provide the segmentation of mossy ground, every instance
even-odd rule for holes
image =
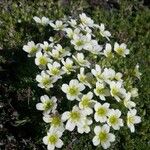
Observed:
[[[119,62],[117,66],[126,69],[139,63],[142,76],[140,81],[135,82],[135,86],[139,89],[139,97],[135,99],[139,113],[142,118],[142,123],[136,126],[136,132],[133,134],[126,128],[117,133],[117,139],[110,148],[114,150],[149,150],[150,148],[150,102],[150,74],[149,64],[150,56],[150,12],[148,4],[148,1],[128,0],[115,0],[111,1],[99,0],[50,0],[30,0],[32,1],[22,0],[19,1],[15,0],[3,1],[0,1],[0,54],[1,52],[0,61],[1,66],[0,69],[0,88],[1,92],[0,105],[1,106],[0,110],[1,114],[0,119],[0,135],[1,141],[0,143],[1,149],[9,150],[30,150],[35,149],[40,150],[45,149],[41,140],[45,133],[45,127],[43,122],[41,113],[34,109],[38,99],[44,92],[37,87],[35,80],[35,75],[37,71],[37,67],[33,65],[34,60],[27,58],[26,54],[22,49],[23,45],[32,40],[36,42],[40,42],[48,39],[50,35],[45,28],[37,26],[32,18],[35,16],[45,16],[51,19],[57,19],[62,17],[65,15],[77,16],[80,12],[85,12],[94,19],[96,23],[104,22],[106,26],[113,35],[113,41],[123,42],[127,43],[131,53],[127,60]],[[83,135],[66,133],[63,137],[65,145],[62,149],[85,150],[91,150],[95,149],[100,150],[100,147],[96,148],[92,146],[91,137],[88,135]]]

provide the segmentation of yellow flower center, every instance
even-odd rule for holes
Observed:
[[[56,116],[55,115],[52,119],[52,120],[51,124],[55,126],[56,128],[56,126],[60,126],[61,125],[61,121],[60,117]]]
[[[46,65],[47,63],[47,59],[43,56],[41,56],[39,60],[40,64],[42,65]]]
[[[80,81],[82,82],[86,82],[86,76],[84,75],[80,75]]]
[[[114,87],[114,89],[113,87],[111,91],[113,96],[117,96],[119,93],[118,89]]]
[[[53,75],[58,75],[60,71],[58,68],[53,68],[52,67],[51,72]]]
[[[32,54],[36,52],[37,51],[37,47],[32,47],[30,53]]]
[[[77,46],[82,46],[84,44],[83,40],[78,40],[76,43]]]
[[[75,121],[79,121],[81,116],[80,117],[80,113],[76,111],[72,111],[74,112],[71,112],[70,116],[71,120]]]
[[[118,118],[114,115],[109,117],[109,121],[110,123],[115,125],[116,124],[118,123]]]
[[[102,143],[103,142],[107,141],[108,137],[108,133],[104,131],[101,131],[99,134],[99,139]]]
[[[100,96],[100,94],[104,94],[105,93],[105,89],[102,87],[98,87],[97,86],[96,91]]]
[[[128,115],[127,120],[129,124],[133,124],[134,122],[134,117],[133,116],[129,116]]]
[[[100,116],[106,116],[107,110],[106,108],[102,107],[101,107],[97,110],[97,114]]]
[[[82,99],[81,103],[84,108],[85,106],[85,108],[90,106],[91,102],[90,104],[90,99],[88,97],[84,96]]]
[[[72,64],[66,64],[65,66],[67,70],[71,70],[72,68]]]
[[[58,140],[58,136],[55,134],[51,135],[50,134],[48,141],[52,144],[56,144],[56,143]]]
[[[44,109],[47,110],[52,108],[54,104],[53,103],[50,99],[49,101],[45,102],[44,105]]]
[[[117,49],[117,53],[120,55],[122,55],[124,53],[124,49],[120,47]]]
[[[52,81],[48,78],[46,78],[42,80],[42,82],[45,86],[50,84],[51,82]]]
[[[101,74],[97,74],[96,77],[97,78],[101,80],[102,78],[103,80],[103,76]]]
[[[44,50],[47,51],[51,51],[53,49],[50,47],[45,47]]]
[[[70,86],[72,87],[69,87],[68,92],[71,96],[75,96],[78,95],[79,91],[80,90],[76,87],[74,86]]]

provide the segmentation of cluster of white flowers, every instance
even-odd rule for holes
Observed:
[[[36,44],[32,41],[23,47],[23,50],[27,52],[29,57],[35,57],[35,63],[42,72],[36,76],[36,80],[40,88],[44,89],[48,92],[51,88],[57,86],[59,91],[62,93],[61,97],[64,96],[60,101],[67,100],[73,102],[74,106],[69,111],[65,111],[62,115],[57,109],[57,102],[59,101],[57,93],[52,94],[56,96],[46,95],[41,96],[41,102],[36,105],[36,109],[43,111],[43,119],[45,123],[49,123],[50,127],[46,135],[43,139],[44,144],[46,144],[48,150],[52,150],[56,148],[61,148],[64,142],[60,139],[65,131],[66,130],[72,131],[76,128],[78,133],[82,134],[91,132],[96,133],[92,141],[95,146],[101,145],[105,149],[110,148],[110,143],[115,141],[115,134],[110,133],[110,129],[118,130],[126,124],[133,133],[135,130],[134,125],[141,122],[141,118],[137,116],[136,106],[135,102],[131,100],[138,95],[137,89],[133,87],[127,90],[125,84],[124,73],[118,72],[109,67],[100,65],[100,60],[109,58],[113,59],[115,55],[122,58],[129,54],[129,49],[127,49],[127,45],[124,43],[119,44],[115,42],[113,47],[110,43],[111,33],[105,29],[104,24],[95,24],[93,20],[85,14],[83,13],[79,15],[79,19],[58,20],[52,21],[45,17],[39,18],[34,16],[34,19],[37,23],[50,28],[58,35],[60,33],[61,40],[56,41],[55,34],[48,39],[50,40],[45,42]],[[137,65],[134,71],[134,75],[138,78],[140,78],[139,66]],[[126,114],[121,112],[120,105],[124,106],[126,110]],[[101,43],[97,37],[105,38],[106,43]],[[65,83],[57,82],[57,81],[65,78]],[[113,108],[112,103],[119,107]],[[95,31],[99,33],[99,36],[95,35]],[[94,61],[91,56],[93,56],[98,59],[94,59]],[[67,77],[72,79],[68,82]],[[63,110],[66,108],[60,108]]]

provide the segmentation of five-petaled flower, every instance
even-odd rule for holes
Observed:
[[[95,136],[94,136],[93,140],[93,144],[96,146],[100,145],[105,149],[109,148],[110,147],[110,143],[115,141],[115,135],[114,135],[111,133],[109,133],[110,129],[110,127],[106,124],[102,125],[104,126],[96,126],[94,129]]]
[[[67,94],[67,99],[73,101],[71,100],[76,100],[74,99],[79,100],[79,95],[81,94],[81,90],[82,92],[85,88],[85,86],[81,83],[79,83],[79,81],[75,79],[74,79],[70,81],[69,84],[70,85],[64,84],[62,86],[62,91]]]

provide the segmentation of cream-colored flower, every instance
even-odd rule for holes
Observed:
[[[129,109],[130,109],[136,106],[136,104],[132,101],[131,100],[131,93],[129,91],[128,94],[127,92],[123,101],[126,108],[127,107]]]
[[[119,103],[124,96],[125,96],[126,92],[126,91],[122,86],[122,82],[118,82],[120,81],[116,82],[112,81],[111,83],[110,81],[110,87],[111,91],[110,89],[111,96],[115,98]]]
[[[93,27],[94,23],[94,21],[89,17],[87,17],[85,13],[83,13],[79,15],[81,22],[84,26],[86,26]]]
[[[50,99],[47,95],[43,95],[43,97],[42,95],[40,99],[42,103],[40,103],[36,104],[36,108],[39,110],[44,111],[45,114],[49,114],[50,112],[54,112],[55,111],[57,107],[57,102],[56,104],[57,100],[56,97],[51,97]]]
[[[110,40],[109,37],[111,37],[111,33],[109,31],[105,30],[105,28],[104,24],[102,24],[97,28],[99,28],[101,36],[107,38],[109,40]]]
[[[46,146],[47,144],[47,149],[50,150],[54,150],[56,146],[56,148],[61,148],[63,145],[63,141],[59,138],[62,136],[62,132],[61,132],[58,130],[48,130],[50,131],[46,134],[48,135],[43,138],[43,142]]]
[[[102,123],[107,121],[107,117],[109,112],[109,108],[110,104],[108,103],[104,103],[103,105],[97,102],[94,106],[95,111],[94,118],[96,122],[101,122]]]
[[[74,34],[73,37],[72,41],[71,39],[71,44],[75,45],[74,46],[74,49],[80,51],[83,49],[84,49],[84,47],[87,41],[87,37],[81,34]]]
[[[114,44],[114,50],[117,54],[122,56],[125,57],[127,57],[125,56],[129,54],[129,49],[127,49],[127,45],[124,43],[123,42],[120,46],[117,42]]]
[[[52,61],[46,53],[44,53],[44,54],[40,51],[36,53],[35,63],[38,67],[39,66],[40,69],[45,69],[47,64],[51,62],[52,62]]]
[[[64,29],[66,26],[66,24],[63,24],[63,22],[59,20],[55,21],[55,23],[49,22],[51,23],[49,23],[52,28],[57,31],[61,30],[65,30]]]
[[[123,125],[123,121],[120,117],[121,115],[121,110],[120,112],[117,108],[116,110],[112,109],[111,109],[108,114],[108,118],[107,122],[110,127],[111,125],[114,130],[119,130],[121,126],[122,128]]]
[[[112,48],[111,44],[107,43],[106,43],[104,51],[104,55],[109,58],[112,58],[113,57]]]
[[[56,78],[57,80],[63,77],[61,75],[65,74],[64,73],[64,72],[61,68],[61,67],[60,63],[56,62],[51,63],[53,64],[49,63],[48,62],[48,66],[47,64],[48,68],[47,73],[52,76]]]
[[[56,114],[48,115],[49,114],[44,114],[43,118],[44,122],[49,123],[50,123],[50,130],[58,130],[62,132],[66,131],[65,130],[63,122],[60,115]]]
[[[111,133],[109,133],[110,129],[110,127],[106,124],[102,125],[104,126],[96,126],[94,129],[95,137],[94,135],[93,141],[92,139],[94,145],[96,146],[100,145],[105,149],[109,148],[110,147],[110,143],[115,141],[115,135]]]
[[[87,74],[83,73],[86,72],[83,70],[85,70],[82,66],[80,69],[80,74],[77,75],[79,81],[90,88],[91,88],[91,84],[88,82],[90,77],[88,76],[91,74]]]
[[[77,63],[81,66],[90,68],[90,62],[89,64],[88,60],[86,60],[83,53],[77,53],[76,58],[74,55],[73,57]]]
[[[36,52],[40,51],[41,49],[39,45],[40,44],[36,44],[32,41],[31,41],[27,43],[28,44],[23,46],[23,50],[28,53],[28,57],[30,57],[35,56]]]
[[[104,83],[96,82],[96,88],[94,90],[95,95],[98,96],[100,96],[98,97],[102,100],[106,100],[106,98],[105,97],[110,95],[109,91],[106,87]]]
[[[67,98],[68,100],[72,100],[70,101],[77,99],[75,100],[79,100],[79,95],[81,94],[81,90],[82,92],[85,88],[85,86],[81,83],[79,83],[79,81],[75,79],[74,79],[70,81],[69,84],[70,85],[64,84],[62,86],[62,90],[65,94],[66,92]]]
[[[83,121],[83,123],[79,126],[77,126],[77,129],[78,133],[82,133],[81,134],[85,133],[89,133],[91,129],[90,130],[90,126],[93,122],[91,119],[87,118],[86,117]]]
[[[40,82],[39,83],[38,86],[42,88],[46,88],[44,89],[48,90],[53,87],[53,83],[54,83],[58,80],[55,78],[51,77],[46,73],[44,72],[46,71],[42,71],[41,74],[36,76],[36,81]]]
[[[38,23],[42,25],[48,25],[51,21],[50,22],[49,18],[45,17],[42,17],[40,20],[40,18],[36,16],[32,18],[34,19],[36,23]]]
[[[47,41],[44,41],[42,45],[41,43],[40,46],[45,52],[48,52],[52,50],[54,45],[54,43],[49,44]]]
[[[133,88],[130,90],[131,96],[132,97],[137,97],[138,95],[138,89],[137,88]]]
[[[104,80],[104,78],[102,74],[102,70],[100,66],[96,64],[95,67],[96,68],[91,70],[92,73],[96,78],[99,82],[103,82]]]
[[[138,63],[135,67],[134,71],[133,71],[135,78],[136,76],[139,80],[142,74],[139,70],[139,67]]]
[[[93,104],[93,99],[92,101],[93,95],[93,93],[91,92],[86,93],[88,94],[83,95],[79,103],[79,108],[83,110],[87,115],[89,115],[93,113],[93,108],[92,110]]]
[[[131,132],[135,132],[135,129],[134,124],[137,124],[141,122],[141,117],[140,116],[136,116],[137,112],[137,110],[135,109],[131,109],[133,110],[128,111],[127,116],[127,124],[130,129]]]
[[[87,115],[83,113],[85,112],[81,110],[75,105],[72,110],[72,111],[69,112],[69,111],[63,113],[62,115],[62,119],[63,121],[67,121],[65,128],[70,131],[73,131],[76,126],[80,128],[80,126],[81,128],[83,124],[85,120],[84,120],[86,116]]]
[[[68,58],[65,59],[67,60],[62,59],[61,61],[63,65],[62,69],[68,74],[69,74],[74,71],[75,71],[75,67],[76,68],[73,64],[73,63],[72,59]]]

